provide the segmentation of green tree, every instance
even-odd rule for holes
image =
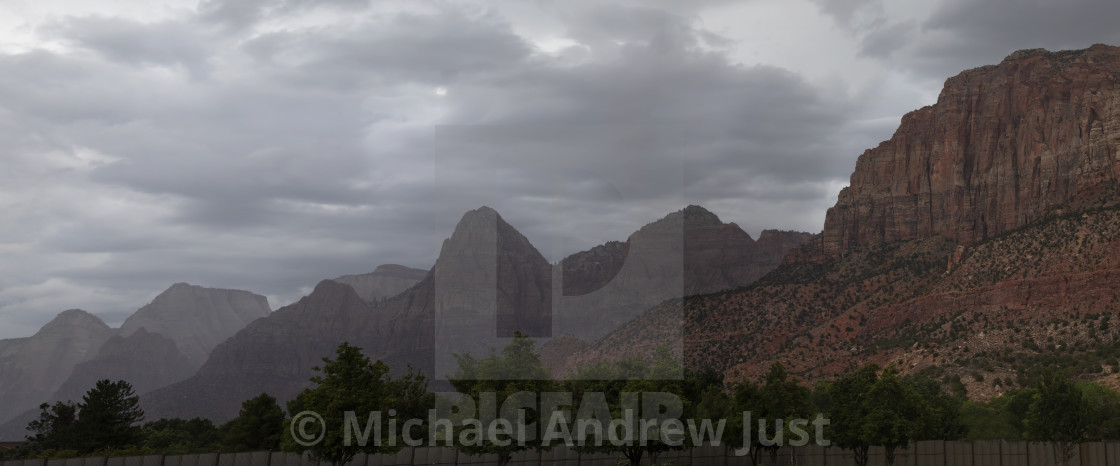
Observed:
[[[380,361],[374,362],[362,354],[361,349],[344,342],[336,350],[336,359],[323,358],[324,365],[312,368],[320,374],[309,379],[315,386],[303,391],[288,403],[288,411],[297,417],[307,412],[319,415],[325,425],[315,424],[307,429],[313,431],[322,428],[325,435],[317,441],[305,440],[310,445],[301,445],[290,435],[285,435],[281,445],[284,451],[309,453],[313,459],[337,466],[347,463],[358,453],[378,454],[395,452],[402,448],[402,430],[391,436],[389,426],[393,410],[404,419],[426,419],[426,409],[432,405],[433,396],[427,389],[427,379],[409,368],[408,374],[398,379],[393,379],[389,373],[389,367]],[[286,419],[284,432],[298,430],[301,425],[291,426],[297,419]],[[351,428],[352,437],[347,442],[346,433],[347,425]],[[413,432],[426,430],[425,426],[417,426]],[[306,416],[303,420],[314,419]]]
[[[1009,400],[1005,395],[986,402],[964,401],[961,407],[960,414],[961,421],[966,427],[966,438],[970,440],[1019,440],[1023,437],[1021,431],[1014,427],[1010,417],[1006,411],[1006,405]]]
[[[176,419],[163,419],[145,424],[142,428],[143,448],[155,452],[168,455],[177,454],[187,454],[211,452],[219,449],[219,429],[208,419],[195,418],[190,420]]]
[[[946,393],[938,381],[930,377],[921,375],[903,377],[903,383],[910,387],[921,399],[925,405],[919,422],[920,426],[913,440],[956,440],[965,437],[968,431],[968,427],[962,419],[961,414],[962,407],[966,400]]]
[[[277,403],[276,399],[265,392],[244,402],[238,416],[227,424],[221,443],[221,450],[228,452],[257,451],[270,451],[277,450],[280,444],[284,430],[285,414]]]
[[[26,449],[36,452],[48,450],[58,450],[74,448],[77,442],[74,426],[77,419],[78,406],[71,402],[57,402],[52,405],[47,403],[41,404],[39,418],[29,423],[26,429],[34,434],[27,437],[29,443]]]
[[[523,410],[524,417],[519,417],[519,413],[501,410],[502,406],[520,399],[528,401],[527,394],[531,394],[537,400],[542,392],[552,391],[556,385],[535,352],[533,340],[517,332],[511,342],[497,354],[492,350],[488,358],[476,359],[469,354],[457,355],[458,370],[449,379],[457,391],[473,401],[478,415],[470,419],[456,419],[456,430],[450,433],[455,441],[455,449],[473,455],[496,454],[500,466],[508,464],[513,454],[519,451],[542,448],[539,435],[524,439],[510,438],[510,434],[517,431],[516,425],[523,419],[526,425],[534,424],[539,426],[546,421],[537,410]],[[499,424],[499,419],[510,421],[509,425]]]
[[[687,448],[688,439],[684,431],[677,431],[687,419],[710,416],[699,413],[723,412],[732,403],[722,392],[722,375],[714,371],[683,371],[680,362],[673,357],[666,347],[657,348],[653,360],[648,360],[637,357],[626,357],[614,362],[603,362],[579,368],[575,376],[563,383],[578,402],[581,414],[588,414],[586,407],[605,403],[604,412],[593,415],[604,427],[602,436],[597,432],[580,435],[577,420],[572,420],[570,429],[577,443],[575,449],[587,453],[610,453],[622,455],[632,464],[640,464],[642,458],[648,455],[655,464],[658,456],[666,451]],[[641,413],[645,401],[655,404],[665,402],[666,413]],[[646,441],[642,442],[642,417],[653,423],[646,426]],[[615,443],[608,439],[611,422],[616,428]],[[708,401],[702,408],[695,400],[704,398],[705,393]],[[668,398],[653,399],[660,393],[670,394]],[[589,399],[591,394],[601,393],[603,398]],[[680,407],[679,415],[672,413]],[[664,442],[662,433],[670,442]],[[626,424],[628,410],[630,422]],[[663,433],[661,427],[669,427]]]
[[[751,425],[744,425],[744,420],[741,413],[750,412],[753,420],[757,413],[765,412],[768,408],[762,395],[760,386],[752,381],[745,380],[732,385],[732,402],[736,415],[731,416],[728,426],[729,434],[732,440],[730,444],[740,449],[749,449],[748,454],[751,464],[756,466],[760,463],[763,447],[757,434],[757,429]],[[748,430],[750,434],[745,434]]]
[[[83,396],[83,400],[78,406],[78,416],[74,424],[74,430],[77,440],[78,450],[83,453],[99,450],[121,449],[139,445],[141,440],[141,429],[138,423],[143,420],[144,414],[139,405],[139,399],[128,382],[122,381],[112,382],[106,379],[97,382],[93,388]]]
[[[773,426],[775,432],[767,433],[768,437],[780,435],[784,439],[792,437],[790,429],[793,419],[804,419],[809,417],[811,391],[788,377],[787,369],[779,362],[774,362],[764,377],[759,393],[762,400],[762,412],[758,413],[758,419],[765,419],[775,424],[777,420],[783,420],[781,433],[777,432],[777,425]],[[769,452],[772,464],[778,462],[776,457],[781,443],[762,447]],[[759,437],[764,434],[760,430]]]
[[[871,409],[867,399],[871,389],[878,379],[879,367],[874,364],[869,364],[827,385],[830,423],[830,440],[839,447],[853,451],[853,458],[858,466],[867,466],[870,443],[866,435],[865,426]]]
[[[1086,440],[1097,441],[1120,439],[1120,394],[1110,388],[1099,383],[1085,383],[1079,385],[1086,407]]]
[[[896,448],[905,447],[923,430],[923,419],[929,418],[924,401],[912,387],[902,382],[895,369],[887,367],[867,392],[865,400],[866,405],[866,415],[863,425],[862,434],[866,444],[884,446],[887,464],[894,465]]]
[[[640,412],[635,412],[635,422],[632,427],[638,438],[633,439],[633,444],[622,447],[621,451],[630,461],[632,465],[640,464],[642,457],[648,455],[652,464],[656,464],[659,455],[668,451],[685,449],[687,438],[684,431],[674,432],[673,427],[683,427],[684,418],[693,410],[693,401],[700,395],[696,392],[705,377],[711,378],[712,374],[700,374],[682,370],[681,362],[673,358],[667,347],[658,347],[646,373],[640,378],[631,378],[623,387],[624,392],[641,393],[643,406],[647,396],[665,396],[653,394],[670,394],[677,399],[663,399],[668,404],[674,404],[679,402],[681,411],[679,415]],[[647,428],[638,422],[638,418],[648,421],[654,421],[652,427]],[[682,422],[678,425],[670,426],[670,419]],[[646,441],[642,441],[642,429],[646,429]],[[670,428],[663,435],[662,427]],[[664,442],[667,437],[671,442]]]
[[[1001,398],[1002,410],[1005,414],[1013,428],[1020,432],[1019,440],[1028,438],[1026,431],[1026,421],[1029,410],[1037,394],[1037,390],[1034,387],[1022,389],[1012,390],[1004,394]]]
[[[1025,430],[1028,440],[1050,442],[1054,445],[1055,459],[1065,465],[1072,458],[1076,446],[1086,438],[1087,428],[1087,407],[1081,390],[1072,382],[1054,371],[1047,371],[1036,388],[1036,393],[1024,420]]]

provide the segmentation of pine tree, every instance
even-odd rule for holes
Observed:
[[[137,424],[143,420],[144,414],[139,405],[139,399],[128,382],[122,381],[112,382],[106,379],[97,382],[95,386],[83,396],[83,400],[78,406],[78,416],[74,426],[77,449],[82,453],[100,450],[119,449],[140,444],[141,438],[141,427]]]
[[[284,426],[285,414],[277,403],[276,399],[265,392],[244,402],[237,418],[229,422],[226,427],[226,432],[221,443],[222,450],[229,452],[256,451],[273,451],[279,448]]]

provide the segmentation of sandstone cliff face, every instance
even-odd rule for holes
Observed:
[[[60,314],[31,337],[19,340],[6,346],[0,354],[0,402],[0,424],[9,419],[46,401],[63,383],[76,365],[93,357],[99,348],[116,333],[97,317],[80,310],[69,310]]]
[[[175,342],[179,349],[197,368],[204,362],[212,349],[254,320],[267,316],[270,310],[265,297],[245,291],[207,288],[179,282],[154,298],[151,303],[142,307],[122,324],[120,334],[127,337],[144,327],[148,332],[160,334]]]
[[[394,264],[379,265],[373,272],[366,274],[340,276],[332,280],[352,286],[361,298],[367,301],[374,302],[396,295],[413,286],[420,281],[427,275],[427,271]]]
[[[1100,197],[1102,191],[1113,190],[1120,175],[1120,48],[1098,44],[1086,50],[1054,52],[1031,50],[1016,52],[997,65],[968,70],[948,80],[935,105],[906,114],[893,137],[861,155],[848,187],[841,192],[835,206],[828,211],[821,242],[824,254],[833,257],[855,246],[941,235],[966,245],[1036,220],[1062,206]]]

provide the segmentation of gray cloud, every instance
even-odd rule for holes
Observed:
[[[1005,0],[945,0],[922,22],[897,21],[868,34],[861,46],[865,54],[891,60],[892,64],[929,78],[942,80],[965,69],[995,63],[1016,50],[1034,48],[1056,50],[1085,48],[1095,43],[1120,43],[1120,31],[1115,26],[1114,18],[1120,17],[1120,3],[1095,0],[1076,0],[1065,2],[1052,2]]]
[[[0,210],[7,222],[0,235],[0,337],[27,335],[62,309],[81,307],[117,322],[174,282],[245,289],[267,295],[276,306],[295,300],[322,278],[369,271],[384,262],[428,268],[464,210],[492,205],[552,259],[627,234],[689,203],[701,204],[752,232],[771,227],[817,231],[859,152],[890,134],[901,112],[920,106],[928,77],[1026,39],[1051,9],[1035,5],[1019,20],[967,15],[979,4],[949,3],[927,19],[893,17],[876,1],[817,2],[818,8],[852,37],[848,44],[820,44],[820,56],[847,52],[884,75],[866,88],[808,82],[801,71],[733,60],[737,44],[703,22],[705,12],[755,6],[774,7],[782,2],[574,1],[501,2],[490,4],[284,0],[204,0],[197,7],[154,20],[141,17],[55,15],[35,28],[40,45],[0,55]],[[1095,18],[1089,32],[1057,32],[1045,40],[1074,42],[1105,31]],[[1025,31],[984,31],[990,23]],[[970,49],[958,41],[993,42]],[[1084,5],[1101,18],[1111,11]]]

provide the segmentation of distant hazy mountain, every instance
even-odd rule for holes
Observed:
[[[102,345],[96,356],[75,366],[71,375],[53,396],[52,400],[71,400],[78,401],[99,379],[124,380],[129,381],[137,394],[142,394],[184,379],[194,374],[195,368],[188,358],[181,353],[173,341],[162,335],[150,332],[143,328],[126,337],[118,335],[111,338]]]
[[[610,242],[565,258],[558,266],[562,270],[564,297],[557,313],[558,332],[589,341],[604,336],[660,302],[688,295],[709,293],[748,285],[779,265],[786,252],[808,241],[813,236],[807,233],[765,230],[758,242],[734,223],[724,223],[714,214],[699,206],[689,206],[641,228],[624,242]]]
[[[527,241],[491,209],[485,208],[466,213],[450,239],[446,240],[433,271],[415,286],[379,304],[363,300],[352,287],[330,280],[321,281],[310,295],[253,323],[217,348],[195,376],[142,397],[143,408],[156,417],[186,417],[203,416],[222,421],[236,415],[241,402],[264,391],[286,400],[308,385],[314,367],[325,357],[333,356],[335,347],[344,340],[362,347],[370,356],[387,361],[395,370],[402,370],[408,363],[429,374],[434,373],[433,358],[437,301],[464,316],[464,336],[474,324],[469,317],[480,311],[473,292],[491,283],[476,282],[479,276],[500,277],[495,288],[490,286],[488,304],[499,298],[502,315],[483,324],[493,333],[496,318],[501,325],[540,334],[546,325],[549,276],[549,263]],[[481,263],[480,249],[490,251],[488,263]]]
[[[573,256],[553,267],[527,239],[492,209],[484,207],[466,213],[443,245],[434,268],[412,287],[386,300],[367,300],[358,291],[362,286],[342,286],[348,279],[321,282],[310,295],[251,324],[218,347],[194,377],[145,395],[141,402],[152,418],[205,416],[220,421],[235,417],[241,402],[264,391],[287,400],[306,387],[315,367],[343,341],[363,347],[368,356],[386,361],[397,371],[410,365],[440,380],[454,372],[452,352],[482,354],[501,344],[517,330],[543,342],[560,333],[573,333],[556,351],[571,352],[596,335],[607,333],[661,300],[679,296],[687,290],[712,290],[745,285],[779,263],[781,252],[761,252],[760,246],[736,225],[721,223],[714,215],[698,207],[689,207],[641,229],[624,243],[612,243]],[[789,248],[801,243],[809,235],[769,232],[763,235],[773,248]],[[554,280],[563,280],[565,296],[553,295]],[[764,264],[742,263],[765,257]]]
[[[120,329],[112,329],[97,317],[80,310],[64,311],[32,337],[0,341],[0,425],[0,440],[22,440],[26,422],[34,417],[39,404],[50,401],[77,400],[100,379],[125,380],[132,384],[137,393],[144,393],[191,376],[208,356],[211,349],[252,321],[268,315],[269,309],[265,297],[244,291],[206,288],[180,283],[172,286],[126,320]]]
[[[332,280],[351,286],[361,298],[367,301],[374,302],[397,295],[422,280],[428,272],[426,270],[416,269],[394,264],[379,265],[372,273],[353,275],[348,275],[337,277]]]
[[[245,291],[208,288],[178,282],[159,295],[149,304],[142,307],[125,321],[120,329],[120,335],[127,337],[143,327],[152,333],[160,334],[175,342],[179,351],[189,359],[195,367],[201,366],[212,349],[254,320],[267,316],[270,311],[266,297]]]
[[[5,422],[13,417],[46,401],[67,379],[76,365],[93,357],[104,343],[114,335],[116,331],[109,327],[98,317],[81,310],[74,309],[63,312],[28,339],[7,340],[0,345],[0,401],[0,423]]]

